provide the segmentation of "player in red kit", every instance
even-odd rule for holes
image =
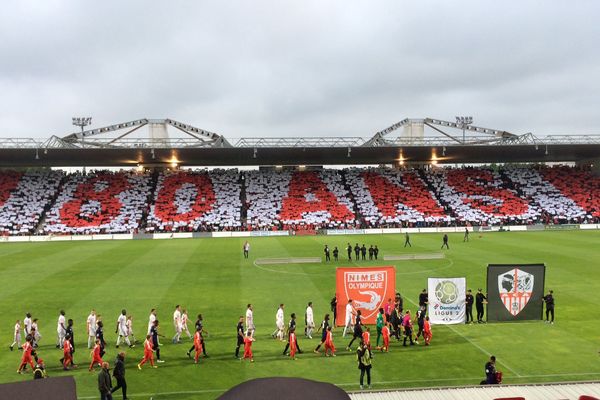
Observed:
[[[194,339],[195,358],[194,358],[196,365],[198,362],[198,360],[202,352],[202,340],[201,329],[197,329],[194,336],[193,341]]]
[[[333,341],[333,336],[331,330],[331,326],[327,326],[327,330],[325,342],[325,356],[329,356],[329,351],[331,354],[331,356],[336,357],[335,352],[336,350]]]
[[[142,369],[142,365],[148,361],[149,361],[151,365],[154,369],[158,367],[154,364],[154,356],[153,358],[154,350],[151,335],[147,335],[145,340],[144,343],[144,356],[141,362],[137,365],[138,369]]]
[[[69,370],[69,366],[72,365],[72,349],[73,351],[72,345],[70,341],[71,337],[67,334],[63,343],[63,369],[65,370]]]
[[[389,350],[390,334],[390,330],[388,324],[385,324],[382,329],[383,342],[383,346],[381,347],[381,351],[383,351],[388,352]]]
[[[30,335],[28,335],[26,341],[23,345],[22,347],[23,351],[22,359],[19,367],[17,371],[20,375],[24,367],[28,364],[32,367],[32,370],[34,370],[35,366],[32,359],[32,352],[33,348],[32,343],[32,339]]]
[[[424,327],[424,334],[425,344],[427,347],[430,343],[432,336],[431,326],[429,321],[429,317],[428,316],[425,318]]]
[[[94,348],[93,349],[91,353],[92,358],[92,362],[90,363],[89,370],[90,372],[93,369],[95,364],[98,364],[101,368],[103,361],[100,354],[101,352],[101,344],[99,339],[96,339]]]
[[[256,340],[251,336],[251,332],[247,332],[247,334],[244,339],[244,354],[242,360],[241,358],[242,361],[247,358],[249,358],[251,363],[252,361],[253,363],[253,356],[251,348],[252,344],[252,342]]]
[[[297,340],[295,332],[295,328],[292,328],[289,332],[290,355],[291,359],[295,361],[295,355],[297,351]]]
[[[368,326],[366,326],[365,329],[362,334],[362,339],[364,344],[370,349],[370,330]]]

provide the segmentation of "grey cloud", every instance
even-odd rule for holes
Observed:
[[[359,1],[145,2],[14,1],[6,3],[0,21],[0,116],[1,136],[46,136],[70,132],[70,116],[84,114],[93,116],[95,126],[144,117],[170,117],[233,137],[261,135],[274,136],[368,135],[405,117],[433,117],[450,119],[459,114],[474,114],[477,124],[516,132],[553,133],[587,133],[599,131],[600,115],[595,108],[600,99],[600,52],[597,45],[600,29],[594,18],[600,10],[597,2],[481,1],[436,2]]]

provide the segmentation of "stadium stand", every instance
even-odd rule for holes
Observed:
[[[0,234],[5,235],[28,235],[33,234],[43,213],[49,207],[49,203],[56,194],[57,190],[64,175],[61,171],[51,171],[33,171],[24,173],[13,171],[5,171],[0,174]]]
[[[298,171],[294,172],[284,171],[253,171],[246,175],[246,198],[248,209],[248,224],[249,228],[286,229],[298,230],[331,227],[339,227],[354,226],[355,220],[352,202],[344,185],[342,174],[336,170],[324,170],[320,171]]]
[[[544,168],[541,171],[543,178],[559,190],[564,195],[571,199],[584,211],[585,215],[580,215],[574,216],[577,220],[586,219],[593,219],[598,220],[600,217],[600,177],[592,175],[589,169],[577,169],[561,166],[562,167]]]
[[[562,194],[560,189],[544,179],[543,175],[538,170],[531,168],[525,168],[509,167],[504,169],[504,172],[526,197],[530,198],[532,203],[537,204],[541,210],[540,217],[536,222],[561,224],[573,222],[582,220],[586,213],[583,209],[576,204],[574,200]]]
[[[148,196],[150,192],[150,174],[141,174],[131,171],[110,172],[106,171],[97,171],[86,174],[77,173],[69,175],[54,205],[48,213],[42,231],[47,234],[84,234],[127,233],[137,230],[143,217],[143,211],[147,208]]]
[[[150,232],[177,231],[217,231],[238,229],[241,225],[241,201],[240,197],[241,187],[238,171],[221,169],[208,172],[204,171],[179,171],[173,172],[168,170],[161,173],[158,179],[154,203],[151,207],[146,230]]]
[[[394,226],[421,226],[442,221],[449,224],[453,218],[447,215],[421,178],[416,170],[401,171],[386,169],[370,169],[366,170],[354,168],[346,171],[346,179],[353,194],[358,209],[367,226],[371,227]]]
[[[529,199],[520,197],[511,180],[504,179],[499,172],[483,168],[465,168],[463,169],[432,169],[423,171],[427,180],[431,185],[438,199],[454,216],[458,224],[484,224],[488,225],[507,224],[525,224],[530,223],[538,219],[540,215],[539,209],[530,203]]]
[[[592,174],[590,170],[577,167],[531,167],[509,166],[498,169],[484,168],[387,169],[383,168],[354,168],[342,170],[326,169],[316,171],[260,170],[241,172],[235,169],[193,170],[165,170],[158,172],[96,171],[86,174],[44,170],[24,172],[6,171],[0,173],[0,235],[61,234],[99,234],[104,233],[221,231],[244,230],[292,230],[299,233],[324,228],[367,228],[486,225],[572,224],[600,222],[600,179]]]

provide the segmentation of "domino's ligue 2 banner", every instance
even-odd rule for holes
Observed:
[[[428,278],[428,315],[432,324],[457,324],[465,322],[466,312],[466,306],[465,302],[466,292],[466,278]]]
[[[337,326],[344,326],[346,307],[348,300],[352,300],[352,304],[356,310],[361,310],[362,320],[364,324],[375,324],[377,315],[379,308],[382,308],[389,298],[393,299],[395,295],[396,277],[394,266],[383,266],[381,267],[359,268],[348,268],[344,267],[336,269],[337,318],[335,322]]]

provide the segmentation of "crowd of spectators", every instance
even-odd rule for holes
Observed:
[[[90,234],[259,230],[290,230],[294,235],[326,228],[351,229],[355,228],[535,224],[600,223],[600,178],[587,169],[578,167],[536,167],[506,166],[501,168],[449,168],[415,169],[363,168],[311,170],[307,171],[275,170],[239,171],[235,169],[191,170],[164,170],[159,172],[113,171],[102,170],[67,174],[61,171],[43,170],[22,172],[14,171],[0,171],[0,235],[61,234]]]
[[[150,208],[146,230],[150,232],[180,231],[212,231],[235,230],[239,229],[241,225],[241,201],[240,197],[241,187],[240,178],[237,170],[218,169],[210,171],[176,171],[166,170],[159,175],[155,192],[154,201]]]

